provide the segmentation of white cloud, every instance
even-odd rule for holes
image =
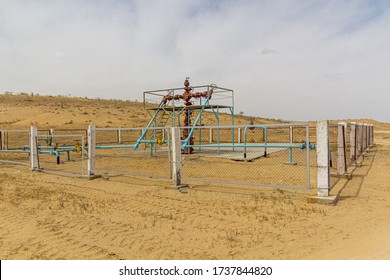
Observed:
[[[66,53],[60,51],[56,51],[53,56],[56,58],[62,58],[66,56]]]
[[[268,48],[263,48],[260,53],[263,55],[274,54],[278,53],[277,52],[276,50]]]
[[[6,90],[105,97],[110,98],[141,99],[143,90],[181,86],[185,77],[190,76],[192,85],[212,83],[234,89],[236,94],[236,111],[275,118],[298,119],[369,117],[390,121],[385,104],[390,103],[388,74],[390,70],[390,15],[388,2],[354,1],[192,1],[185,4],[181,1],[1,1],[0,8],[0,92]],[[364,102],[364,111],[357,112],[357,108],[363,107]]]

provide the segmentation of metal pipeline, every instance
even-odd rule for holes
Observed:
[[[248,128],[251,129],[258,128],[263,129],[264,137],[264,146],[265,144],[264,151],[264,157],[268,156],[267,155],[267,147],[268,129],[264,126],[251,126],[249,127],[245,127],[244,130],[244,158],[246,158],[246,154],[247,140],[246,135],[247,137],[247,130]]]

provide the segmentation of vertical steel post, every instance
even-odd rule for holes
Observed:
[[[232,138],[233,152],[234,150],[234,145],[235,141],[234,132],[234,107],[229,109],[231,110],[230,111],[232,115]]]
[[[309,128],[309,124],[307,124],[306,127],[306,155],[307,173],[307,186],[310,190],[311,184],[310,167],[310,139]],[[293,140],[292,141],[293,143]],[[292,161],[292,158],[291,159]]]
[[[289,128],[289,137],[290,145],[292,145],[293,141],[293,128],[291,125]],[[289,148],[289,163],[292,164],[293,162],[293,153],[292,148]]]
[[[330,179],[329,156],[329,124],[328,120],[321,120],[317,122],[317,151],[317,176],[318,192],[318,196],[325,197],[329,196],[330,186]]]
[[[218,154],[220,154],[220,130],[219,125],[220,127],[219,118],[219,106],[217,106],[217,113],[218,117],[217,122],[218,127],[217,130],[217,136],[218,150]]]

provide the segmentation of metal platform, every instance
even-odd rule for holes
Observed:
[[[218,147],[212,148],[209,147],[205,148],[195,148],[194,153],[189,155],[184,156],[198,156],[214,158],[222,158],[229,159],[237,161],[253,161],[262,157],[264,157],[265,153],[270,154],[284,150],[287,150],[287,148],[283,147],[260,148],[256,147],[257,148],[248,146],[245,152],[245,148],[241,147],[233,148],[235,149],[229,148],[216,148]]]
[[[203,108],[206,109],[214,109],[221,108],[219,109],[226,108],[233,108],[233,106],[221,105],[214,105],[210,104],[208,105],[201,105],[183,106],[166,106],[162,108],[158,107],[144,108],[147,110],[159,110],[161,109],[165,111],[181,111],[185,109],[191,109],[198,110]]]

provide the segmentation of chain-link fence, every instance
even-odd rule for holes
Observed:
[[[302,189],[315,188],[331,190],[357,163],[368,148],[374,144],[373,125],[349,123],[330,124],[326,121],[318,121],[316,128],[306,123],[254,125],[248,126],[198,126],[174,128],[176,136],[180,131],[181,138],[175,137],[174,150],[179,152],[172,153],[172,131],[170,127],[154,128],[97,128],[91,124],[89,130],[82,129],[58,130],[38,130],[34,126],[29,130],[0,130],[0,162],[15,163],[30,165],[33,170],[51,171],[66,174],[84,176],[111,174],[157,178],[174,179],[174,184],[177,177],[172,170],[176,171],[179,163],[180,177],[185,182],[196,181],[224,184],[297,188]],[[319,127],[322,133],[317,136]]]
[[[96,145],[94,173],[103,175],[106,174],[110,175],[141,176],[155,178],[171,178],[170,166],[170,132],[169,128],[150,128],[146,130],[142,128],[95,128]]]
[[[329,127],[329,152],[330,182],[330,188],[332,188],[337,184],[340,179],[340,176],[338,176],[338,129],[339,125],[335,124],[330,124]]]
[[[0,130],[0,163],[11,163],[16,164],[29,165],[29,152],[30,130]]]
[[[302,124],[262,125],[242,126],[195,127],[182,127],[181,130],[182,140],[183,155],[182,160],[184,181],[199,181],[215,183],[283,187],[308,188],[316,184],[315,156],[314,146],[310,142],[310,130],[308,124]]]
[[[65,134],[61,135],[57,134],[40,134],[35,137],[36,141],[38,161],[38,167],[39,171],[52,172],[59,174],[74,176],[86,176],[86,138],[84,134]],[[71,130],[66,132],[72,132]]]
[[[329,148],[329,169],[330,179],[329,183],[330,189],[334,188],[343,176],[348,176],[352,169],[354,167],[358,164],[357,162],[362,160],[361,155],[374,143],[373,132],[373,126],[371,125],[342,122],[335,124],[329,124],[328,134]]]

